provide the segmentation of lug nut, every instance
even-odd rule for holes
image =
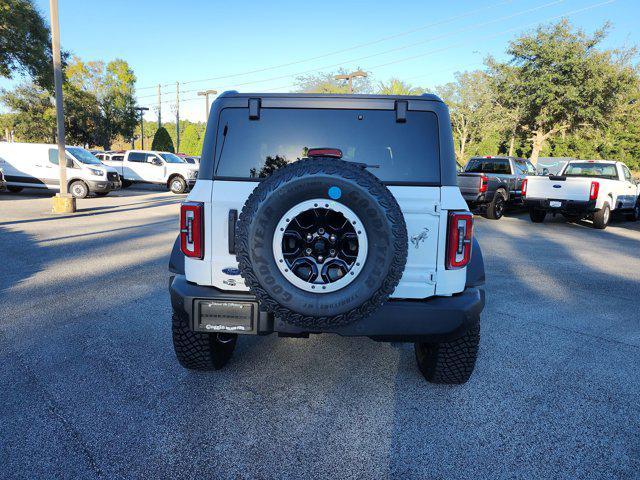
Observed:
[[[326,232],[325,231],[323,228],[319,228],[318,230],[318,234],[321,235],[322,235]]]
[[[330,249],[330,252],[329,252],[331,256],[335,256],[336,252],[334,249]]]
[[[311,248],[307,248],[305,251],[306,254],[309,255],[312,253],[312,249]]]

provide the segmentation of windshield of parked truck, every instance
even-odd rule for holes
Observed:
[[[429,183],[438,184],[440,180],[440,164],[437,117],[433,112],[421,111],[408,111],[406,122],[397,122],[395,110],[262,108],[259,119],[250,119],[246,108],[224,108],[220,117],[216,155],[216,177],[262,179],[290,163],[306,157],[309,149],[324,148],[340,150],[344,161],[355,162],[372,166],[369,171],[383,181],[391,183]]]
[[[176,164],[177,163],[185,163],[184,160],[174,154],[170,153],[160,153],[160,155],[164,160],[165,162],[170,163]]]
[[[84,164],[93,165],[101,165],[101,161],[92,154],[83,148],[77,147],[66,147],[65,151],[66,149],[70,153],[80,162]]]
[[[488,158],[471,158],[465,168],[465,172],[472,173],[480,173],[503,174],[511,174],[510,164],[508,159]]]
[[[567,167],[564,173],[565,176],[576,177],[595,177],[616,180],[618,176],[615,164],[608,163],[588,162],[582,162],[578,163],[570,163]]]

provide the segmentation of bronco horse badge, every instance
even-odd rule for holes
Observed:
[[[421,243],[425,241],[429,234],[429,229],[425,226],[422,231],[418,234],[414,235],[410,238],[411,241],[414,245],[416,249],[418,249]]]

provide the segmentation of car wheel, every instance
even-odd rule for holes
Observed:
[[[462,384],[468,381],[475,367],[479,347],[480,333],[480,325],[478,321],[461,337],[450,342],[438,343],[414,343],[417,365],[426,380],[433,383],[448,384]]]
[[[169,182],[169,187],[171,191],[175,194],[181,194],[185,192],[187,188],[187,184],[183,178],[179,176],[174,176]]]
[[[497,190],[492,200],[487,207],[486,214],[487,218],[497,220],[503,217],[504,211],[506,207],[506,193],[502,190]]]
[[[543,223],[546,216],[546,211],[544,210],[534,208],[529,210],[529,213],[531,221],[535,223]]]
[[[18,193],[22,191],[23,189],[23,187],[15,186],[8,186],[7,189],[9,192],[14,193]]]
[[[408,251],[407,231],[403,215],[394,197],[379,179],[359,165],[335,159],[300,160],[281,168],[261,182],[247,200],[242,210],[236,230],[236,255],[241,273],[247,285],[260,302],[262,308],[289,323],[303,327],[334,327],[348,324],[372,313],[385,302],[398,284],[403,272]]]
[[[71,182],[69,189],[73,197],[81,199],[85,198],[89,195],[89,190],[86,184],[82,181],[78,181]]]
[[[599,229],[605,229],[609,223],[610,217],[610,208],[608,203],[605,203],[603,207],[595,212],[593,216],[593,224],[594,228]]]
[[[237,342],[237,334],[224,334],[197,332],[190,329],[189,318],[174,311],[172,317],[172,335],[174,350],[179,363],[185,368],[197,370],[217,370],[223,367],[231,358]]]

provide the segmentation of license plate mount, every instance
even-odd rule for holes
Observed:
[[[195,320],[194,324],[195,330],[211,333],[222,332],[227,333],[250,334],[255,334],[257,322],[258,308],[256,303],[228,300],[197,300],[194,310],[195,314]]]

